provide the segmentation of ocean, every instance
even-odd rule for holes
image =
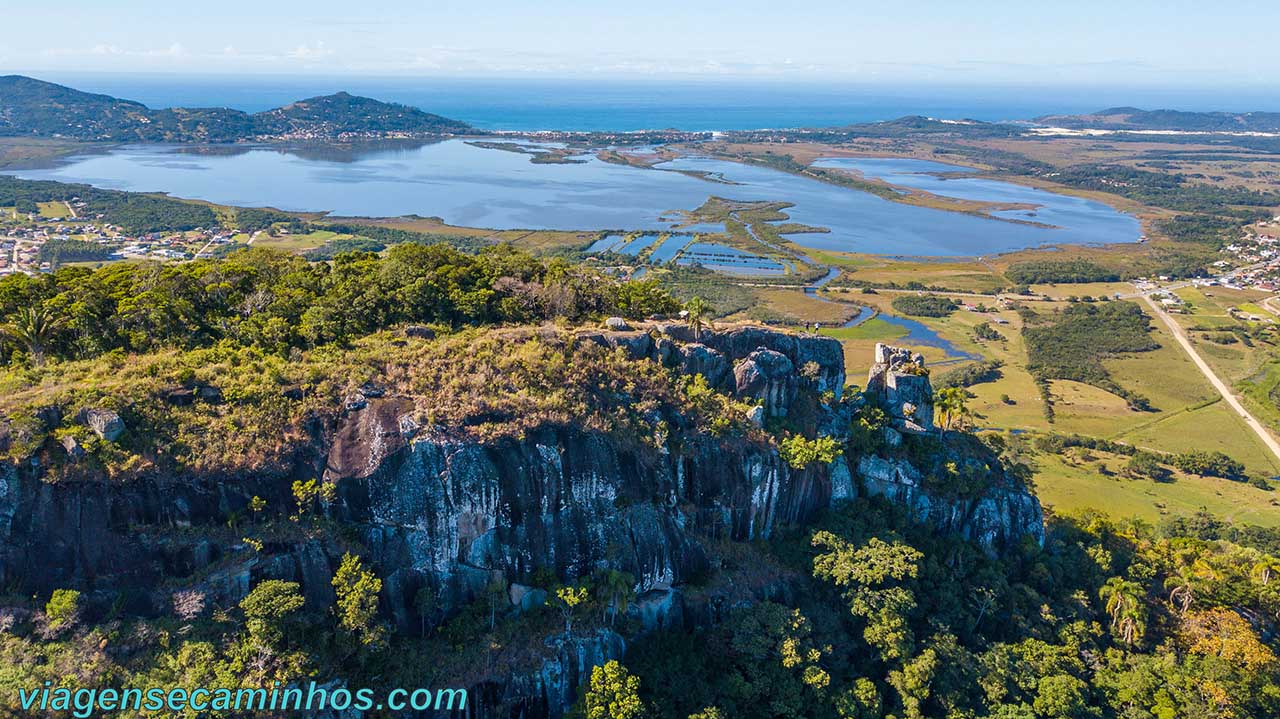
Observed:
[[[151,107],[231,107],[254,113],[297,100],[340,90],[413,106],[491,130],[534,130],[621,131],[672,128],[693,131],[832,126],[893,119],[907,115],[991,121],[1026,119],[1050,113],[1084,113],[1115,106],[1191,110],[1280,111],[1280,93],[1232,88],[1196,89],[976,86],[906,86],[748,80],[533,79],[279,76],[192,76],[155,74],[41,73],[36,76],[83,90],[139,101]]]

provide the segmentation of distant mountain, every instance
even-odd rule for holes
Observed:
[[[1157,130],[1195,132],[1280,132],[1280,113],[1264,112],[1231,113],[1227,112],[1190,112],[1171,110],[1145,110],[1129,107],[1118,107],[1082,115],[1048,115],[1035,118],[1035,122],[1044,125],[1074,129],[1143,130]]]
[[[410,107],[352,95],[345,92],[302,100],[284,107],[253,114],[226,108],[187,108],[151,109],[138,102],[85,92],[23,76],[0,76],[0,136],[62,137],[76,140],[126,142],[222,142],[302,139],[309,140],[374,139],[390,137],[422,137],[475,132],[468,124],[429,113]]]

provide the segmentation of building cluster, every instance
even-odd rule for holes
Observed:
[[[1215,271],[1219,273],[1212,281],[1233,289],[1255,289],[1267,291],[1280,291],[1280,215],[1271,219],[1250,225],[1239,239],[1223,248],[1224,257],[1213,264]],[[1199,284],[1207,283],[1202,280]]]
[[[119,227],[102,221],[102,215],[88,217],[70,210],[84,208],[84,204],[73,200],[68,206],[69,214],[75,214],[73,218],[52,216],[48,213],[34,213],[0,212],[0,276],[18,273],[31,274],[52,271],[57,260],[75,262],[75,258],[56,258],[43,251],[48,241],[69,240],[101,246],[106,252],[100,261],[149,259],[167,261],[179,261],[210,257],[218,246],[234,242],[233,232],[219,228],[198,228],[189,232],[130,234]]]

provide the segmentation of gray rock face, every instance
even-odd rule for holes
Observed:
[[[513,706],[523,707],[524,711],[519,714],[506,713],[502,716],[547,717],[551,719],[561,719],[570,705],[577,699],[576,688],[590,677],[591,669],[616,659],[622,659],[627,645],[621,636],[610,630],[601,630],[595,634],[583,636],[569,636],[559,635],[549,638],[546,643],[552,654],[533,672],[514,674],[506,683],[500,699],[491,703],[481,703],[481,709],[486,713],[480,715],[498,716],[498,710]]]
[[[771,417],[785,416],[795,397],[799,382],[793,362],[783,353],[767,349],[759,349],[752,352],[734,366],[735,392],[740,397],[763,400],[766,414]]]
[[[68,456],[73,459],[78,459],[84,456],[85,451],[78,441],[73,437],[68,435],[60,438],[60,443]]]
[[[720,386],[728,374],[729,364],[723,354],[700,343],[690,343],[679,346],[680,362],[680,373],[691,376],[701,374],[712,387]]]
[[[1043,515],[1039,501],[1023,488],[994,484],[976,498],[941,498],[924,491],[922,473],[906,461],[864,455],[857,462],[857,472],[864,492],[869,496],[882,496],[908,508],[917,521],[934,526],[940,532],[957,534],[992,551],[1012,546],[1028,535],[1043,545],[1044,539]]]
[[[509,588],[509,601],[519,612],[527,612],[546,604],[548,597],[548,592],[544,589],[513,582]]]
[[[631,329],[629,325],[624,318],[613,316],[615,317],[610,317],[605,320],[605,325],[609,330],[618,331],[626,331]]]
[[[800,336],[760,327],[741,327],[719,332],[705,332],[701,342],[719,351],[734,361],[744,358],[759,349],[771,350],[786,356],[795,368],[803,368],[812,363],[818,368],[813,379],[803,381],[812,382],[813,387],[818,393],[831,392],[838,398],[842,393],[845,377],[844,370],[843,351],[839,341],[832,338],[812,336]]]
[[[339,480],[339,494],[351,520],[365,522],[366,539],[383,577],[405,572],[422,578],[440,589],[445,604],[457,604],[477,595],[493,569],[516,579],[546,568],[563,577],[582,577],[607,566],[633,574],[638,591],[669,588],[708,570],[706,536],[725,536],[740,540],[769,537],[777,526],[805,521],[829,503],[830,484],[823,471],[800,472],[789,468],[772,449],[691,438],[646,461],[597,434],[548,428],[519,441],[508,440],[486,445],[420,439],[376,471]],[[351,467],[361,474],[367,465],[363,457]]]
[[[654,450],[572,426],[544,426],[516,439],[464,443],[412,420],[424,410],[390,391],[383,396],[364,396],[365,407],[344,413],[336,396],[333,415],[307,440],[299,440],[295,468],[283,475],[146,477],[126,483],[87,480],[45,483],[31,463],[0,463],[0,584],[26,594],[67,587],[107,592],[190,582],[223,606],[234,604],[264,577],[300,581],[308,602],[321,607],[332,602],[331,576],[343,552],[340,544],[316,538],[254,554],[206,540],[207,532],[171,532],[176,527],[222,527],[233,513],[245,517],[250,498],[262,496],[273,513],[292,506],[292,479],[319,476],[338,490],[329,517],[362,538],[368,563],[384,582],[382,605],[401,626],[417,625],[412,598],[425,585],[437,593],[442,614],[480,595],[498,571],[509,581],[512,611],[528,610],[547,600],[543,591],[530,586],[531,575],[548,572],[572,580],[606,567],[633,574],[637,595],[628,612],[646,632],[684,622],[714,622],[719,610],[684,598],[681,586],[711,569],[710,542],[767,539],[782,527],[804,524],[833,503],[864,495],[887,497],[940,531],[957,533],[996,551],[1028,535],[1044,538],[1039,502],[1019,486],[1000,481],[971,499],[947,499],[929,494],[923,473],[902,458],[847,454],[830,465],[794,471],[770,445],[743,438],[714,438],[674,425],[668,443]],[[697,343],[681,324],[665,331],[590,331],[578,337],[687,373],[703,374],[719,390],[763,400],[756,422],[793,412],[804,392],[841,393],[845,377],[839,342],[752,327],[704,332]],[[605,629],[593,634],[551,637],[540,657],[475,686],[476,716],[560,717],[593,665],[623,656],[624,638]],[[923,429],[932,426],[919,415],[931,395],[926,377],[903,373],[898,353],[886,353],[871,396],[917,407],[897,419]],[[805,403],[818,427],[840,439],[855,405]],[[154,612],[152,605],[129,605],[129,611]]]
[[[92,408],[83,411],[80,416],[80,420],[84,424],[100,438],[107,441],[113,442],[118,439],[125,429],[125,424],[118,414],[114,411],[106,409]]]
[[[933,430],[933,391],[922,356],[907,349],[876,343],[874,362],[869,372],[866,390],[868,397],[882,406],[891,417],[896,428],[901,431],[911,433],[925,433]]]

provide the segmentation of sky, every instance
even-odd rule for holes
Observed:
[[[831,79],[868,83],[1123,85],[1154,87],[1280,87],[1280,3],[1263,1],[1037,0],[911,1],[808,0],[799,4],[757,0],[646,0],[642,2],[547,0],[422,1],[362,0],[216,0],[207,4],[146,0],[59,0],[5,0],[0,17],[0,72],[124,72],[181,74],[398,75],[426,76]]]

